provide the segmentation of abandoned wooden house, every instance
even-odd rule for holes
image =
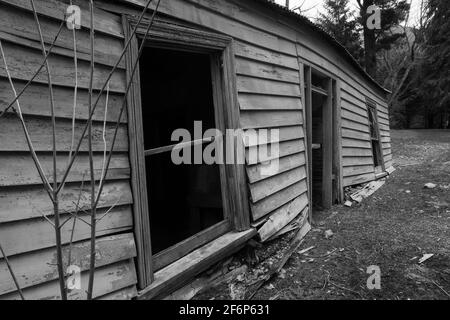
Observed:
[[[387,91],[378,85],[336,41],[307,19],[267,0],[161,0],[155,19],[146,38],[145,32],[158,1],[152,1],[134,36],[132,32],[147,0],[95,0],[95,60],[94,89],[98,90],[130,38],[130,44],[94,116],[93,134],[94,160],[100,178],[104,147],[101,133],[105,114],[108,145],[123,101],[127,102],[127,110],[121,121],[110,168],[99,207],[112,210],[98,225],[94,297],[100,299],[161,298],[216,263],[240,249],[253,237],[265,242],[304,224],[313,217],[315,208],[326,208],[343,201],[345,187],[380,179],[392,171]],[[52,207],[31,158],[23,132],[16,117],[10,112],[0,118],[0,242],[27,299],[56,299],[60,298],[55,261],[55,240],[51,225],[43,216],[52,218]],[[261,175],[260,164],[175,165],[171,160],[171,133],[178,128],[192,129],[194,121],[202,121],[204,129],[279,129],[279,170],[271,175]],[[12,79],[17,88],[22,88],[43,61],[39,37],[29,0],[0,0],[0,37]],[[58,170],[65,169],[71,141],[74,88],[74,41],[71,31],[64,25],[48,59],[52,68],[57,125]],[[19,100],[37,154],[48,175],[52,172],[51,118],[45,72],[36,77]],[[88,0],[73,0],[81,9],[81,27],[76,33],[78,69],[76,127],[78,136],[88,117],[88,98],[90,51],[90,16]],[[46,45],[52,43],[65,16],[69,0],[34,0]],[[61,197],[61,215],[69,217],[88,166],[87,147],[83,145]],[[77,222],[73,236],[73,264],[80,266],[82,287],[86,285],[90,232],[89,225]],[[3,257],[0,261],[0,298],[18,300],[19,296]],[[3,61],[0,61],[0,105],[2,109],[14,98]],[[63,243],[70,243],[72,222],[62,228]],[[69,294],[70,299],[86,299],[86,291],[73,289]],[[134,80],[126,97],[126,83],[132,75]],[[139,57],[138,71],[133,76],[132,65]],[[143,42],[142,56],[136,53]],[[106,113],[106,95],[109,101]]]

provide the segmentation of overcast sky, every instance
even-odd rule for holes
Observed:
[[[302,10],[308,10],[303,14],[312,20],[313,20],[317,17],[320,12],[323,12],[323,6],[324,0],[290,0],[290,7],[293,8],[297,7],[302,4]],[[411,4],[411,16],[410,20],[409,25],[414,25],[419,13],[421,0],[410,0]],[[356,0],[350,0],[350,4],[351,8],[355,10],[358,8]],[[284,0],[276,0],[276,2],[280,4],[285,5],[286,1]]]

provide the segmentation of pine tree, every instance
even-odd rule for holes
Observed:
[[[325,13],[319,15],[317,21],[325,31],[335,38],[339,43],[343,45],[358,62],[362,63],[363,59],[363,51],[361,38],[357,26],[357,20],[353,18],[353,14],[348,5],[350,0],[326,0],[324,4]]]
[[[409,11],[410,4],[405,0],[357,0],[360,10],[359,24],[363,26],[364,40],[364,53],[365,69],[372,77],[376,78],[377,62],[377,53],[382,49],[388,49],[401,37],[405,34],[393,33],[391,32],[392,28],[404,21]],[[375,29],[369,29],[367,25],[367,21],[370,15],[366,11],[371,5],[375,5],[379,7],[381,11],[381,27],[379,30]]]

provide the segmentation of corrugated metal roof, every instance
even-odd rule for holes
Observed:
[[[308,26],[319,34],[332,45],[345,57],[347,61],[357,69],[365,78],[371,82],[377,87],[386,93],[390,93],[390,91],[386,89],[373,79],[356,60],[343,45],[340,44],[336,39],[326,32],[318,25],[314,23],[307,18],[295,12],[288,9],[284,6],[278,4],[270,0],[253,0],[263,4],[279,13],[279,14],[290,17],[296,19],[300,23]]]

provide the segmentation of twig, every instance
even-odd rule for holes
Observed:
[[[53,204],[56,245],[57,259],[60,291],[62,300],[67,300],[67,294],[66,290],[63,266],[62,245],[59,210],[57,170],[57,157],[56,134],[55,102],[54,97],[51,73],[50,67],[47,59],[45,59],[47,55],[45,44],[40,23],[35,5],[34,0],[30,0],[31,5],[39,36],[43,57],[44,55],[45,65],[47,73],[47,77],[49,93],[49,99],[51,112],[52,126],[53,169],[53,196],[52,200]]]
[[[97,107],[101,97],[106,87],[112,76],[115,72],[128,49],[130,43],[137,31],[138,27],[142,20],[150,4],[154,0],[149,0],[140,15],[137,23],[132,32],[130,37],[127,41],[118,59],[110,72],[107,77],[105,82],[102,87],[98,95],[90,113],[86,124],[84,127],[78,143],[71,160],[66,169],[61,181],[62,183],[56,192],[59,192],[62,184],[67,180],[69,174],[74,163],[75,158],[78,154],[80,150],[82,143],[87,131],[90,122]],[[157,12],[159,3],[158,4],[154,12]]]
[[[114,205],[109,208],[106,212],[107,213],[103,214],[100,218],[96,219],[97,224],[99,222],[105,217],[117,206],[120,201],[122,197],[119,197],[119,198]]]
[[[103,182],[105,169],[106,161],[107,149],[106,132],[107,112],[108,112],[109,92],[109,87],[110,83],[108,81],[107,89],[105,107],[102,136],[104,146],[103,155],[102,168],[100,180],[99,185],[99,193],[100,191],[100,186],[101,186]],[[101,196],[98,193],[97,197]]]
[[[69,245],[69,249],[67,262],[67,266],[71,266],[72,264],[72,255],[73,245],[73,241],[75,230],[77,218],[79,210],[79,204],[81,200],[84,186],[84,173],[83,176],[79,193],[76,205],[75,213],[73,222],[72,227],[70,240]]]
[[[95,260],[96,252],[95,248],[96,236],[96,210],[95,175],[93,159],[92,138],[92,118],[88,123],[88,141],[89,163],[90,172],[91,192],[91,228],[90,251],[90,264],[88,285],[87,294],[87,299],[92,301],[94,280],[95,274]],[[89,114],[92,110],[93,84],[95,62],[95,57],[94,52],[95,40],[94,17],[94,7],[93,0],[89,0],[90,14],[90,48],[91,52],[90,69],[89,94],[88,105],[89,103]]]
[[[11,275],[11,277],[12,277],[18,292],[22,300],[25,300],[25,298],[19,284],[12,268],[9,262],[8,258],[3,249],[2,245],[0,243],[0,250],[3,257]]]
[[[21,90],[2,112],[0,114],[0,118],[5,114],[6,114],[9,109],[13,107],[13,106],[24,93],[28,87],[32,84],[33,80],[37,77],[47,61],[60,34],[65,23],[64,18],[60,25],[58,31],[51,44],[44,59],[39,67],[28,82],[25,85]]]
[[[16,99],[17,110],[16,114],[18,117],[23,128],[27,144],[31,154],[33,160],[38,171],[38,173],[50,198],[53,199],[53,190],[50,184],[45,175],[42,167],[37,156],[33,145],[31,141],[31,137],[30,136],[23,117],[19,100]],[[3,48],[2,42],[0,39],[0,51],[10,85],[15,97],[17,98],[17,92],[14,85],[8,66]]]
[[[431,280],[434,285],[435,285],[444,293],[450,298],[450,294],[442,287],[436,282],[433,280]]]
[[[75,143],[75,134],[76,112],[77,105],[78,85],[78,60],[77,49],[76,30],[75,26],[73,26],[72,31],[73,42],[74,64],[75,79],[74,90],[73,106],[72,111],[72,126],[71,145],[68,158],[68,163],[70,163]],[[64,189],[65,183],[66,182],[62,183],[61,191]],[[74,1],[70,0],[70,5],[72,5]]]
[[[98,204],[104,185],[105,177],[107,176],[114,148],[115,142],[117,138],[118,131],[120,124],[121,118],[127,104],[127,100],[124,98],[115,128],[113,138],[111,144],[110,150],[103,179],[103,184],[99,186],[98,196],[96,202]],[[143,50],[145,46],[145,41],[142,41],[139,48],[136,61],[135,61],[134,65],[130,74],[130,78],[127,85],[125,92],[125,96],[127,96],[133,82],[133,78],[137,68],[139,59],[141,57]],[[146,39],[149,33],[154,21],[157,12],[160,4],[161,0],[158,0],[150,21],[148,24],[146,31],[144,35],[144,39]],[[130,36],[133,37],[133,35]]]
[[[339,285],[335,283],[330,280],[330,275],[329,271],[325,270],[328,274],[328,277],[327,282],[332,285],[338,288],[346,291],[351,292],[358,295],[362,299],[364,299],[364,297],[358,292]]]

